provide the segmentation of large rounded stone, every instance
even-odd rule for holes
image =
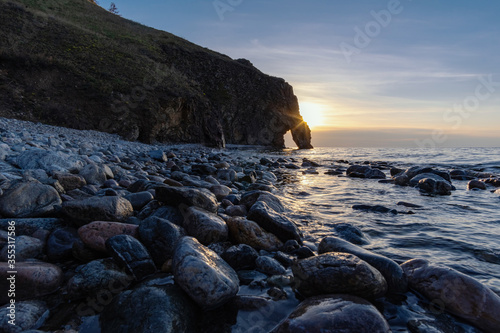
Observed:
[[[232,267],[236,270],[247,269],[253,269],[255,266],[255,261],[259,256],[257,251],[251,247],[245,244],[239,244],[231,247],[224,251],[222,258]]]
[[[138,239],[138,227],[137,225],[114,222],[96,221],[79,228],[78,230],[78,234],[82,240],[88,247],[97,251],[106,252],[106,248],[105,243],[108,238],[118,235],[130,235]]]
[[[261,256],[257,258],[255,262],[257,270],[265,274],[272,275],[282,275],[286,274],[286,270],[285,269],[277,260],[270,257],[265,256]]]
[[[205,308],[215,308],[222,305],[236,295],[239,289],[239,280],[235,271],[222,259],[213,251],[199,243],[195,238],[186,236],[181,239],[176,248],[173,260],[173,270],[175,281],[196,303]]]
[[[467,186],[467,190],[475,190],[473,189],[486,190],[487,188],[486,183],[483,182],[479,180],[470,180]]]
[[[262,249],[268,251],[275,251],[284,244],[273,234],[266,231],[257,224],[256,222],[248,220],[242,217],[233,217],[227,221],[230,237],[235,243],[246,244],[258,250]]]
[[[100,185],[102,184],[107,180],[106,171],[104,167],[94,164],[88,164],[83,168],[81,169],[79,174],[83,177],[88,184]]]
[[[470,322],[485,331],[493,333],[498,331],[500,324],[500,297],[487,287],[475,279],[450,268],[430,264],[428,261],[421,259],[413,259],[402,264],[401,266],[408,277],[409,286],[431,300],[434,306],[441,308]]]
[[[33,329],[34,330],[42,326],[49,315],[49,310],[45,303],[40,301],[23,301],[15,303],[13,309],[11,303],[0,308],[0,332],[5,333],[15,333],[22,332]],[[15,326],[8,322],[14,319]]]
[[[168,221],[168,220],[156,217],[150,217],[140,223],[138,230],[141,240],[148,250],[151,255],[153,260],[158,267],[161,267],[165,262],[173,257],[175,246],[180,238],[185,235],[184,229]]]
[[[63,207],[63,212],[74,222],[80,226],[93,221],[123,221],[133,215],[133,208],[130,202],[123,198],[115,196],[106,196],[104,197],[91,197],[87,199],[70,201],[64,202]]]
[[[366,262],[381,272],[387,282],[389,291],[398,293],[402,293],[406,292],[408,283],[407,282],[406,276],[400,266],[392,260],[386,257],[374,253],[364,249],[337,237],[325,237],[320,243],[318,249],[319,254],[330,252],[341,252],[353,254]]]
[[[358,178],[377,179],[385,179],[386,175],[381,171],[377,169],[375,169],[365,165],[351,165],[346,171],[346,175],[350,177]]]
[[[85,185],[87,184],[84,178],[80,175],[71,174],[71,173],[56,172],[53,177],[58,180],[61,185],[64,189],[65,191],[69,191],[80,188]]]
[[[232,193],[232,190],[228,187],[224,185],[215,185],[211,187],[210,186],[210,191],[214,194],[219,201],[226,197],[228,195]]]
[[[15,275],[15,297],[16,301],[31,299],[36,297],[50,294],[56,291],[61,285],[63,281],[63,277],[62,270],[57,266],[47,263],[35,261],[17,262],[14,269],[18,272]],[[7,262],[0,262],[0,290],[5,291],[0,294],[0,305],[9,302],[7,290],[9,290],[11,284],[9,278],[13,275],[7,272],[11,271]]]
[[[33,149],[22,152],[17,158],[15,162],[21,169],[42,169],[49,173],[52,171],[66,171],[70,169],[78,169],[82,167],[83,163],[75,157],[61,152],[56,152],[39,149]]]
[[[304,301],[282,322],[271,333],[307,333],[311,332],[332,333],[344,332],[361,333],[386,333],[390,332],[389,325],[383,317],[375,307],[367,301],[356,296],[339,294],[314,297],[308,299]]]
[[[133,290],[128,290],[118,295],[105,309],[100,316],[101,332],[108,332],[133,333],[139,332],[150,333],[158,333],[197,332],[196,326],[199,321],[197,317],[197,310],[196,305],[176,286],[171,284],[159,287],[151,286],[141,286]]]
[[[451,195],[452,187],[449,182],[437,180],[430,178],[422,178],[416,186],[420,191],[422,193],[433,195]]]
[[[6,217],[38,217],[53,213],[56,205],[60,205],[62,202],[57,190],[50,186],[42,184],[36,181],[30,182],[19,182],[7,190],[0,198],[0,214]]]
[[[362,260],[352,254],[344,253],[335,253],[331,252],[314,257],[300,260],[293,265],[292,269],[296,283],[296,287],[300,293],[307,297],[312,296],[333,293],[345,293],[367,298],[377,298],[384,295],[387,290],[387,284],[380,272]]]
[[[61,261],[73,258],[72,257],[72,253],[73,245],[78,239],[78,234],[76,229],[72,228],[61,228],[53,231],[48,238],[46,246],[46,250],[48,257],[50,261]]]
[[[16,262],[20,262],[32,258],[36,258],[42,254],[44,246],[44,243],[39,239],[23,235],[15,238],[15,258]],[[0,260],[7,262],[9,257],[12,253],[8,254],[10,249],[6,245],[0,252]]]
[[[199,207],[213,213],[217,212],[217,200],[214,194],[207,190],[187,187],[160,186],[156,188],[156,199],[169,205],[177,206],[178,205],[194,206]]]
[[[184,227],[188,234],[198,239],[202,244],[207,245],[216,242],[221,242],[227,240],[228,236],[228,228],[225,221],[223,219],[216,215],[200,208],[192,206],[182,211],[184,216]]]
[[[300,231],[294,222],[285,216],[280,214],[267,205],[264,201],[258,201],[253,205],[248,214],[247,218],[256,222],[261,227],[277,236],[280,240],[284,242],[290,239],[293,239],[300,243],[302,243]]]
[[[257,191],[251,191],[244,194],[241,198],[240,204],[245,205],[249,210],[256,202],[260,201],[264,202],[270,207],[274,210],[279,213],[284,213],[285,209],[279,198],[269,192],[256,190]]]
[[[140,210],[147,204],[154,199],[153,195],[148,191],[143,191],[141,192],[133,193],[126,196],[124,198],[128,200],[131,204],[134,210]]]

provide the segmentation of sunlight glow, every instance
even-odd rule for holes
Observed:
[[[300,105],[300,112],[304,120],[308,124],[311,129],[317,127],[324,126],[324,119],[323,114],[324,109],[322,105],[317,103],[309,102],[301,102]]]

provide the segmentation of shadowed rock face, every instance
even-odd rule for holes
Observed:
[[[226,56],[198,46],[171,34],[142,26],[113,14],[86,0],[70,0],[62,3],[55,2],[39,8],[30,2],[28,6],[0,3],[0,39],[8,41],[6,45],[0,45],[0,83],[9,82],[6,89],[0,90],[0,115],[4,116],[82,129],[92,129],[119,134],[130,140],[199,143],[220,148],[226,144],[284,146],[284,135],[289,129],[298,148],[311,148],[311,131],[300,115],[298,102],[291,86],[282,79],[263,74],[246,59],[234,60]],[[38,10],[55,19],[43,19],[43,29],[36,29],[35,36],[28,41],[17,29],[25,23],[30,25],[41,20]],[[30,48],[18,48],[26,42],[30,42]]]

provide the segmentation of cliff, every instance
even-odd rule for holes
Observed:
[[[119,134],[130,140],[199,143],[220,147],[227,143],[284,146],[283,135],[290,129],[298,148],[312,148],[309,128],[300,115],[298,103],[291,86],[282,79],[263,74],[246,59],[234,60],[226,56],[196,45],[169,33],[144,26],[108,12],[89,0],[52,0],[42,1],[30,0],[8,1],[0,0],[0,116],[16,118],[81,129],[95,129]]]

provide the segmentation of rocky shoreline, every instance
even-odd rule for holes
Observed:
[[[315,172],[313,161],[304,160],[300,166],[287,159],[273,161],[261,157],[244,158],[231,152],[192,145],[177,146],[149,145],[121,140],[119,136],[91,131],[80,131],[9,119],[0,118],[0,283],[1,287],[0,332],[91,332],[99,330],[103,332],[315,332],[390,332],[387,321],[376,306],[379,297],[396,297],[410,290],[415,291],[434,305],[487,332],[495,332],[500,325],[500,297],[476,280],[450,268],[436,266],[419,258],[400,264],[388,258],[366,250],[353,238],[326,237],[317,246],[303,238],[299,225],[287,216],[287,211],[277,194],[276,185],[280,168],[304,168],[304,172]],[[332,169],[328,173],[375,179],[404,186],[414,186],[426,195],[449,195],[453,189],[452,180],[470,177],[470,188],[482,188],[487,181],[492,185],[496,178],[457,172],[448,173],[428,168],[391,169],[392,179],[386,179],[380,165],[371,164]],[[15,232],[15,297],[9,296],[10,281],[9,232]],[[408,323],[410,332],[425,332],[437,328],[421,323]],[[356,209],[396,213],[382,206],[359,205]],[[15,326],[10,324],[11,304],[15,305]],[[275,321],[275,327],[266,327],[265,323]]]

